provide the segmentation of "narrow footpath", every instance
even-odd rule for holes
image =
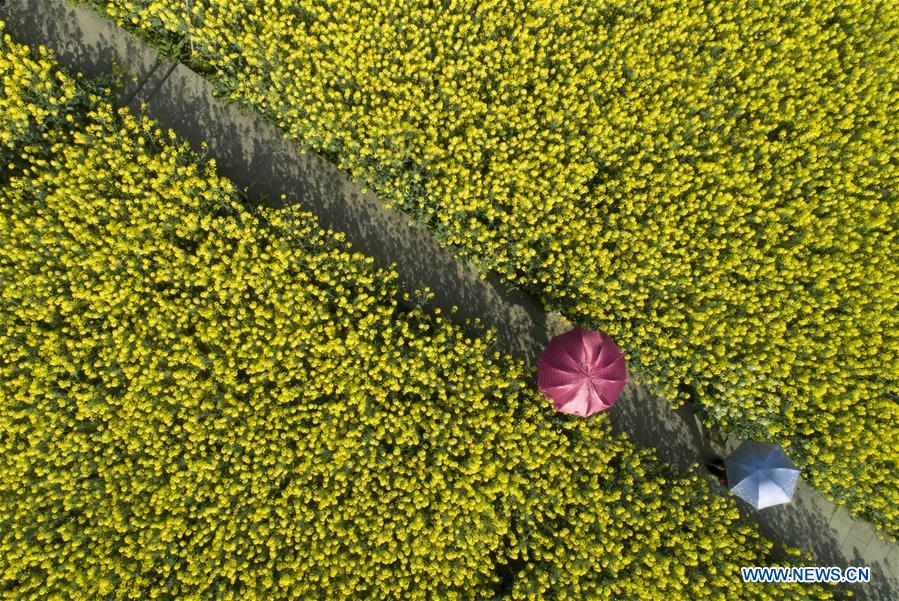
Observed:
[[[237,106],[214,96],[212,85],[184,65],[168,60],[107,18],[60,0],[0,0],[0,18],[7,23],[6,31],[19,43],[50,48],[64,67],[89,77],[107,77],[111,71],[128,74],[113,90],[114,102],[157,120],[162,127],[172,129],[197,150],[215,159],[220,173],[245,190],[248,197],[264,204],[298,203],[317,216],[325,227],[344,233],[354,249],[373,257],[378,266],[395,268],[406,291],[428,288],[436,294],[431,304],[447,313],[455,306],[460,320],[480,319],[483,326],[495,329],[501,349],[532,365],[550,337],[567,329],[571,324],[546,313],[532,298],[504,286],[496,277],[482,278],[474,268],[456,259],[452,248],[440,247],[427,230],[411,223],[408,216],[384,206],[373,193],[360,189],[330,162],[303,150],[260,116],[239,111]],[[871,566],[871,583],[851,586],[855,599],[892,601],[899,598],[899,544],[878,532],[869,524],[853,517],[801,482],[793,503],[757,512],[738,500],[744,519],[756,522],[761,533],[777,543],[809,550],[821,566]],[[722,446],[709,439],[689,405],[676,410],[640,383],[629,383],[614,407],[607,412],[613,427],[628,434],[635,444],[653,449],[660,458],[681,474],[700,473],[719,494],[727,494],[699,466],[708,456],[725,454],[740,442],[732,439]]]

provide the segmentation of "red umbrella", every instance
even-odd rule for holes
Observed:
[[[538,361],[539,390],[554,402],[555,410],[585,417],[612,406],[627,380],[625,359],[621,350],[606,333],[576,328],[552,339]]]

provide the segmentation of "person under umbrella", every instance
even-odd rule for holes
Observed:
[[[607,334],[575,327],[568,332],[555,337],[549,343],[538,361],[539,390],[552,401],[557,411],[585,417],[611,407],[627,381],[627,375],[624,354]]]
[[[731,492],[749,503],[756,509],[760,509],[790,502],[799,479],[799,471],[779,446],[769,443],[745,441],[725,460],[727,478]]]
[[[728,485],[725,462],[720,458],[715,456],[715,458],[705,463],[706,468],[717,480],[721,486],[727,488]]]

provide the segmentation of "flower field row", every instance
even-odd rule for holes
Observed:
[[[330,157],[386,201],[411,212],[474,263],[536,293],[549,308],[562,310],[573,321],[609,332],[627,350],[629,363],[671,398],[696,400],[713,430],[782,443],[817,488],[895,534],[899,515],[896,460],[897,414],[899,254],[895,237],[899,58],[899,13],[882,0],[762,3],[746,0],[563,0],[556,2],[476,0],[349,2],[299,0],[277,3],[239,0],[94,0],[94,4],[120,22],[158,40],[190,39],[191,63],[211,76],[230,96],[268,116],[296,140]]]
[[[495,352],[491,339],[472,339],[438,314],[426,314],[398,303],[394,273],[381,271],[302,211],[249,210],[230,183],[216,175],[214,162],[202,160],[150,122],[111,108],[101,96],[86,95],[43,54],[35,56],[5,36],[0,43],[0,122],[17,124],[0,143],[5,177],[0,188],[0,549],[0,591],[16,598],[194,598],[253,599],[304,598],[723,599],[828,598],[829,592],[810,585],[741,585],[739,566],[771,564],[773,546],[740,520],[732,499],[710,492],[701,479],[671,478],[649,453],[637,451],[602,418],[585,421],[558,416],[526,381],[525,367]],[[45,127],[52,118],[66,121],[68,127]]]

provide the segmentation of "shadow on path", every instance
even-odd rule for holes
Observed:
[[[630,381],[626,385],[615,404],[608,411],[609,418],[616,429],[627,432],[638,445],[653,448],[660,459],[677,468],[679,472],[687,472],[707,454],[705,437],[687,405],[675,412],[667,400],[653,393],[647,385]]]

